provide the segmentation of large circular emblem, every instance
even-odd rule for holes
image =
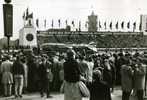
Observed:
[[[32,37],[34,36],[30,33],[26,35],[26,39],[29,41],[32,41],[34,37]]]

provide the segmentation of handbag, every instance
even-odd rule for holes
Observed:
[[[81,81],[78,83],[79,87],[82,97],[90,97],[90,93],[86,85]]]

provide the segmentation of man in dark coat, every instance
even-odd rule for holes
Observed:
[[[53,96],[50,96],[50,82],[51,80],[50,79],[52,78],[51,73],[51,64],[48,62],[47,62],[46,58],[43,57],[42,60],[41,64],[40,64],[38,69],[40,80],[40,91],[41,97],[44,97],[44,91],[47,95],[47,98],[51,98]]]
[[[19,97],[17,96],[22,97],[22,92],[24,81],[23,83],[24,77],[25,72],[24,67],[21,61],[20,60],[20,56],[17,56],[17,58],[15,62],[13,64],[12,71],[14,76],[15,86],[15,97]]]
[[[107,100],[112,100],[111,97],[110,87],[111,89],[113,85],[112,76],[112,69],[109,63],[109,59],[104,59],[104,62],[103,69],[104,67],[103,72],[103,81],[106,82],[104,83],[108,85],[107,90],[106,96],[108,97]]]

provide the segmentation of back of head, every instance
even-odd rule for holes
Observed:
[[[5,60],[10,60],[10,56],[9,55],[5,55]]]
[[[100,81],[102,76],[102,74],[100,70],[99,69],[95,69],[93,72],[93,79],[97,81]]]
[[[67,51],[67,58],[70,59],[74,58],[76,54],[74,50],[70,49],[68,50]]]
[[[20,56],[18,54],[16,57],[17,62],[18,61],[20,60]]]

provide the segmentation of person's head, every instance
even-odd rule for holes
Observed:
[[[108,64],[109,63],[109,59],[104,59],[104,64]]]
[[[68,50],[67,51],[67,58],[70,59],[75,59],[75,55],[76,55],[75,51],[71,49],[70,49]]]
[[[5,60],[10,60],[10,56],[9,55],[5,55]]]
[[[128,65],[131,64],[130,59],[126,57],[123,58],[123,63],[124,65]]]
[[[80,59],[81,61],[85,59],[86,58],[82,55],[80,55],[79,57],[79,61]]]
[[[22,63],[25,63],[26,61],[26,57],[22,57],[21,60]]]
[[[95,69],[93,72],[93,79],[96,81],[100,81],[102,77],[102,73],[99,69]]]
[[[16,57],[17,62],[18,61],[20,61],[20,56],[18,54]]]

